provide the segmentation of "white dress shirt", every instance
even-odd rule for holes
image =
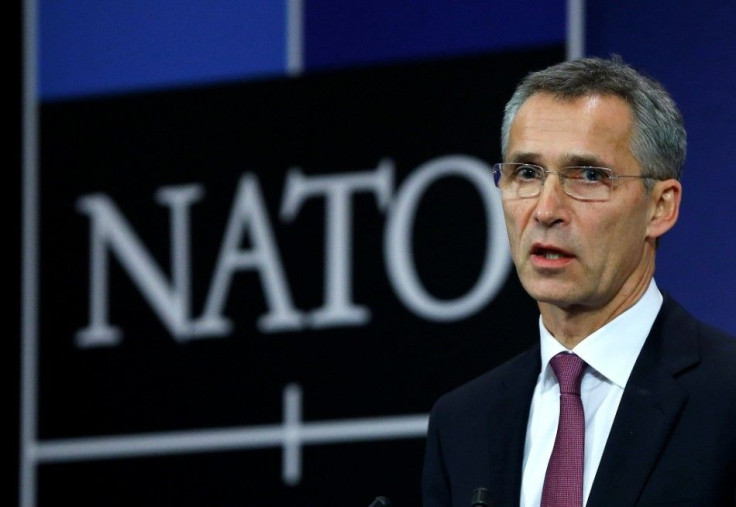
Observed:
[[[583,503],[587,502],[594,478],[627,381],[662,304],[663,298],[653,279],[646,292],[631,308],[584,339],[571,350],[588,364],[581,383],[581,396],[585,417],[585,437],[583,491]],[[520,506],[525,507],[536,507],[540,505],[545,473],[555,439],[559,415],[559,385],[548,361],[559,352],[570,352],[550,334],[539,318],[542,368],[533,395],[527,427],[523,463],[523,469]]]

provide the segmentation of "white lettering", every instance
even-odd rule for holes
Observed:
[[[171,244],[173,272],[173,282],[169,285],[164,274],[112,200],[104,194],[97,194],[81,197],[77,204],[79,211],[89,216],[91,220],[90,249],[90,321],[88,327],[79,331],[76,336],[77,345],[84,347],[115,345],[123,338],[119,328],[110,325],[108,319],[108,250],[114,254],[160,319],[174,337],[178,339],[186,338],[189,328],[190,281],[189,268],[189,205],[203,196],[203,190],[197,185],[162,188],[156,195],[157,202],[170,206],[173,225],[171,233]]]
[[[341,325],[363,325],[370,320],[370,312],[367,307],[354,304],[352,300],[352,220],[353,212],[351,196],[359,191],[369,191],[375,193],[378,209],[386,209],[391,196],[393,179],[393,164],[389,161],[382,161],[373,172],[358,172],[305,177],[298,168],[290,170],[287,177],[286,190],[281,210],[281,218],[292,221],[305,199],[314,196],[324,196],[326,201],[324,217],[326,258],[325,263],[324,306],[309,313],[310,324],[316,328],[331,327]]]
[[[321,306],[306,313],[295,307],[258,179],[254,174],[243,174],[237,188],[201,317],[191,319],[190,205],[202,198],[204,191],[200,185],[163,187],[156,193],[156,202],[170,208],[170,280],[111,199],[105,194],[86,195],[78,199],[78,210],[90,218],[90,301],[88,326],[77,331],[76,342],[81,347],[118,345],[123,331],[109,322],[109,252],[114,255],[168,331],[177,341],[226,336],[234,325],[223,313],[235,273],[245,270],[255,271],[259,274],[268,312],[258,317],[257,326],[262,332],[295,331],[308,326],[315,328],[365,325],[371,319],[371,309],[353,301],[353,207],[355,194],[368,192],[374,196],[379,210],[387,212],[383,242],[384,262],[390,284],[401,302],[414,314],[431,321],[452,321],[468,317],[478,311],[498,293],[506,279],[511,265],[500,198],[494,187],[490,168],[481,161],[467,156],[454,155],[434,159],[420,166],[408,176],[397,193],[393,196],[394,166],[390,160],[381,161],[373,171],[306,176],[296,167],[287,173],[280,216],[283,221],[293,221],[307,199],[324,197],[324,245],[325,249],[323,299]],[[417,274],[412,247],[414,222],[418,207],[428,187],[435,182],[448,177],[464,178],[472,184],[482,199],[489,230],[483,267],[473,287],[462,296],[449,300],[439,299],[428,292]]]
[[[500,198],[495,190],[490,168],[480,160],[465,156],[454,155],[435,159],[419,167],[404,182],[391,205],[384,238],[384,256],[389,278],[398,297],[412,312],[428,320],[439,321],[454,321],[470,316],[495,296],[504,283],[511,265]],[[448,301],[436,299],[426,291],[417,274],[414,264],[411,239],[417,206],[427,188],[435,181],[450,176],[464,177],[476,187],[485,207],[489,230],[485,261],[480,277],[472,289],[461,297]]]
[[[231,322],[221,315],[231,283],[232,276],[236,271],[248,269],[258,270],[270,312],[259,318],[257,325],[263,332],[271,332],[298,329],[302,322],[302,316],[293,305],[278,250],[263,200],[259,184],[255,175],[246,174],[240,181],[207,299],[204,315],[196,322],[194,333],[200,337],[214,334],[223,335],[228,333],[232,326]],[[245,251],[239,247],[246,232],[252,246]]]

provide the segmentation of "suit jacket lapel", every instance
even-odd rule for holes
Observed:
[[[588,502],[588,506],[603,505],[635,505],[662,449],[666,444],[688,397],[687,391],[678,384],[675,377],[682,370],[698,362],[696,334],[692,321],[686,318],[682,309],[666,297],[665,302],[636,363],[626,387],[601,459]]]
[[[494,412],[491,416],[489,436],[491,491],[494,498],[498,501],[504,500],[499,505],[519,505],[523,456],[529,410],[534,389],[540,369],[540,347],[536,346],[523,354],[505,371],[500,383],[500,390],[498,398],[494,405]]]

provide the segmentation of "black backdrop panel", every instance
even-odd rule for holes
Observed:
[[[470,156],[488,166],[500,158],[498,132],[504,104],[521,76],[563,59],[563,47],[312,75],[298,78],[45,104],[41,116],[41,263],[38,431],[42,446],[72,439],[168,435],[181,432],[279,426],[284,423],[284,388],[292,383],[300,387],[302,423],[427,414],[435,398],[505,360],[536,341],[537,310],[510,269],[497,296],[462,318],[439,321],[408,308],[389,276],[385,251],[389,218],[403,184],[427,164],[451,155]],[[135,455],[45,459],[39,470],[39,504],[116,505],[364,505],[379,493],[393,498],[396,505],[418,505],[423,439],[416,437],[303,445],[299,482],[287,486],[281,478],[283,446]],[[230,270],[219,315],[232,325],[226,332],[173,332],[149,300],[155,289],[142,289],[120,252],[108,245],[100,251],[107,265],[104,288],[91,289],[94,227],[103,221],[98,209],[116,210],[160,274],[158,298],[175,307],[175,258],[185,244],[184,272],[189,274],[189,301],[178,306],[194,326],[210,302],[226,230],[238,203],[255,206],[242,213],[265,212],[266,233],[255,231],[255,220],[243,222],[234,252],[262,251],[264,237],[270,237],[279,259],[266,262],[282,269],[283,290],[299,323],[268,329],[259,324],[274,306],[261,269]],[[423,194],[409,235],[412,264],[427,293],[441,302],[463,297],[478,280],[491,238],[502,237],[488,220],[478,189],[462,176],[437,179]],[[364,321],[318,325],[309,320],[328,298],[327,231],[335,219],[324,196],[306,197],[288,213],[289,170],[298,168],[306,179],[362,173],[376,178],[382,162],[391,176],[388,204],[377,199],[379,191],[359,191],[350,196],[350,248],[344,248],[350,277],[339,278],[351,306],[363,309]],[[117,342],[79,341],[79,332],[91,325],[94,305],[104,313],[103,321],[121,331]],[[166,187],[185,201],[187,242],[172,238],[172,204],[155,200]],[[245,181],[263,202],[240,191]],[[185,187],[199,192],[186,198]]]

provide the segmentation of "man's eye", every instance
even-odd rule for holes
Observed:
[[[532,166],[523,165],[516,168],[515,177],[521,180],[530,180],[539,179],[541,176],[540,170]]]
[[[607,174],[603,171],[596,168],[581,168],[578,174],[577,178],[586,182],[601,182],[605,181]]]

